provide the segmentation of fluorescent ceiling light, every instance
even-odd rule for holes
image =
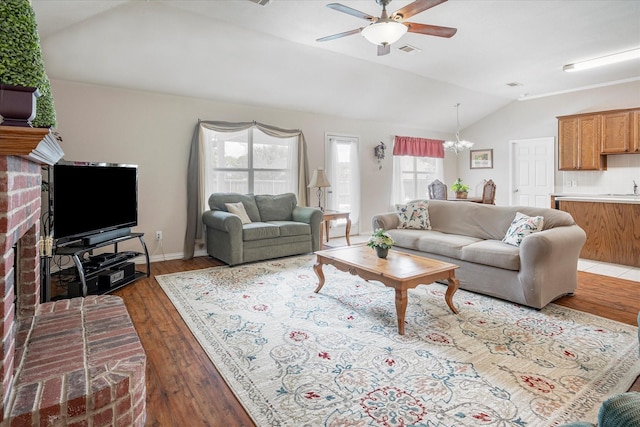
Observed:
[[[640,48],[636,48],[631,50],[584,61],[568,64],[563,67],[563,71],[570,72],[583,70],[630,60],[636,59],[640,59]]]
[[[379,45],[391,44],[397,41],[408,31],[408,27],[401,23],[391,20],[385,20],[381,19],[376,22],[364,28],[361,33],[368,41],[374,44]]]

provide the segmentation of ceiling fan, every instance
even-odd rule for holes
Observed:
[[[360,33],[369,41],[378,46],[377,56],[390,54],[390,45],[398,40],[407,32],[450,38],[457,32],[456,28],[437,26],[404,21],[419,13],[442,3],[448,0],[417,0],[394,12],[389,16],[385,8],[392,0],[375,0],[382,8],[382,13],[379,18],[338,3],[330,3],[327,7],[371,22],[368,26],[320,38],[315,41],[322,42],[332,40],[354,34]]]

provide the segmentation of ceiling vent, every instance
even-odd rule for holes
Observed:
[[[249,0],[251,1],[262,6],[265,6],[269,4],[270,2],[270,0]]]
[[[409,54],[413,54],[422,50],[418,48],[410,45],[404,45],[398,48],[398,50],[399,50]]]

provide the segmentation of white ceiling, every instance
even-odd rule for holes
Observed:
[[[265,7],[246,0],[32,0],[38,23],[49,78],[69,80],[263,106],[313,112],[360,119],[382,121],[453,133],[456,125],[454,104],[461,102],[460,118],[463,128],[527,94],[527,98],[640,79],[640,60],[577,73],[562,72],[564,64],[640,47],[640,0],[451,0],[411,17],[409,21],[458,28],[458,33],[449,39],[409,33],[392,46],[391,54],[378,58],[375,47],[358,34],[326,42],[315,42],[317,38],[365,26],[368,22],[325,7],[334,1],[379,17],[382,8],[373,0],[271,0]],[[410,1],[394,0],[388,7],[389,13],[407,5]],[[397,48],[407,44],[422,50],[408,55]],[[522,86],[509,87],[513,81]]]

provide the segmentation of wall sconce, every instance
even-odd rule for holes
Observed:
[[[385,152],[386,146],[381,140],[380,144],[374,147],[374,154],[378,162],[380,171],[382,168],[382,161],[385,157]]]

